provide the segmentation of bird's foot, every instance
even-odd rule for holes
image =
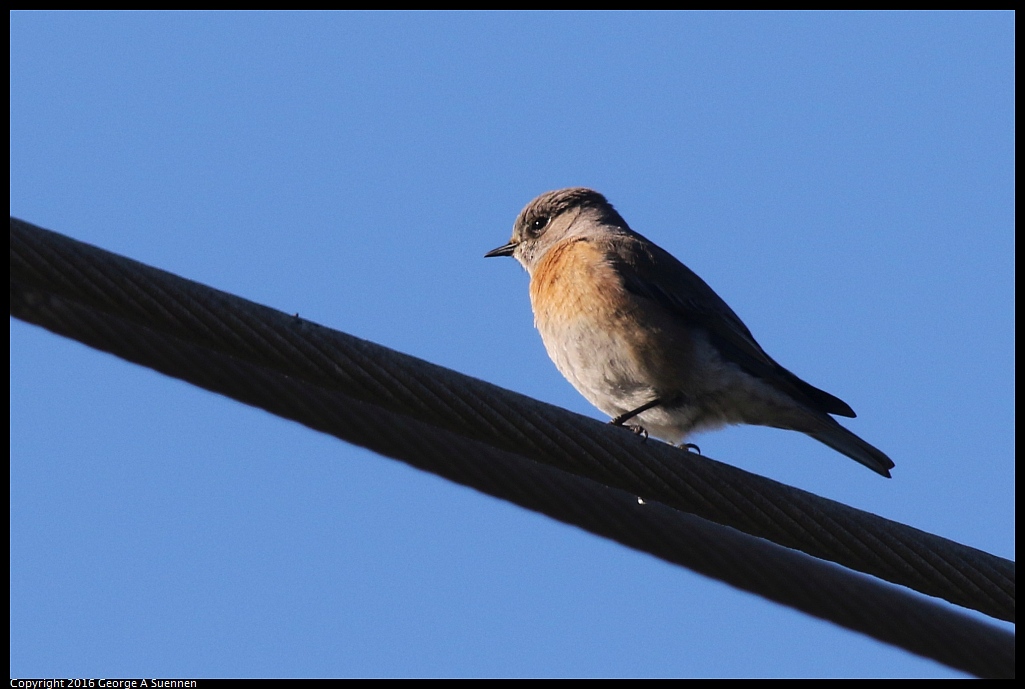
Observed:
[[[636,435],[643,436],[643,441],[648,440],[648,432],[641,426],[637,424],[629,424],[625,423],[618,418],[608,421],[609,425],[618,426],[629,430]]]
[[[632,431],[635,435],[642,436],[642,442],[646,442],[649,436],[648,432],[642,426],[634,424],[626,424],[624,427]]]
[[[681,443],[678,447],[688,452],[694,452],[699,455],[701,455],[701,451],[699,446],[695,444],[691,443]]]

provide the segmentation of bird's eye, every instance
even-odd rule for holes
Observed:
[[[550,222],[550,216],[544,215],[531,220],[530,229],[534,234],[540,233]]]

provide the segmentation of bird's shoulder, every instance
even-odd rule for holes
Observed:
[[[713,289],[695,273],[669,253],[638,235],[624,235],[611,242],[606,253],[623,264],[617,271],[623,275],[626,289],[643,299],[648,299],[690,325],[702,328],[707,332],[710,342],[724,359],[738,365],[741,369],[783,391],[813,408],[828,413],[851,417],[855,415],[852,409],[840,399],[805,382],[777,363],[765,352],[739,317]]]
[[[655,244],[635,233],[612,236],[604,240],[604,253],[609,261],[624,278],[625,287],[634,294],[651,300],[681,317],[716,330],[727,329],[743,339],[755,342],[750,332],[738,316],[714,290],[700,277],[671,254]]]

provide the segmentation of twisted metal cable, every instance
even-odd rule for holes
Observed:
[[[140,326],[134,322],[12,281],[11,311],[85,343],[346,440],[643,551],[775,601],[980,677],[1013,677],[1015,672],[1014,635],[916,596],[768,542],[657,503],[640,503],[634,495],[447,431],[317,384]]]
[[[1014,620],[1014,563],[656,442],[642,443],[631,434],[456,373],[154,269],[11,218],[11,314],[58,331],[61,326],[42,321],[40,304],[61,297],[92,311],[123,320],[126,328],[141,328],[259,366],[494,447],[544,463],[705,518],[1007,620]]]

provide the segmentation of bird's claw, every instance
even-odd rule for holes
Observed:
[[[648,432],[642,426],[633,424],[626,424],[624,427],[632,431],[636,435],[642,436],[642,442],[646,442],[649,436]]]
[[[699,455],[701,455],[701,451],[699,446],[695,444],[691,443],[681,443],[678,447],[688,452],[694,452]]]
[[[618,426],[629,430],[636,435],[643,436],[642,441],[646,442],[649,436],[648,432],[641,426],[637,424],[630,424],[621,422],[618,418],[609,421],[609,425]]]

